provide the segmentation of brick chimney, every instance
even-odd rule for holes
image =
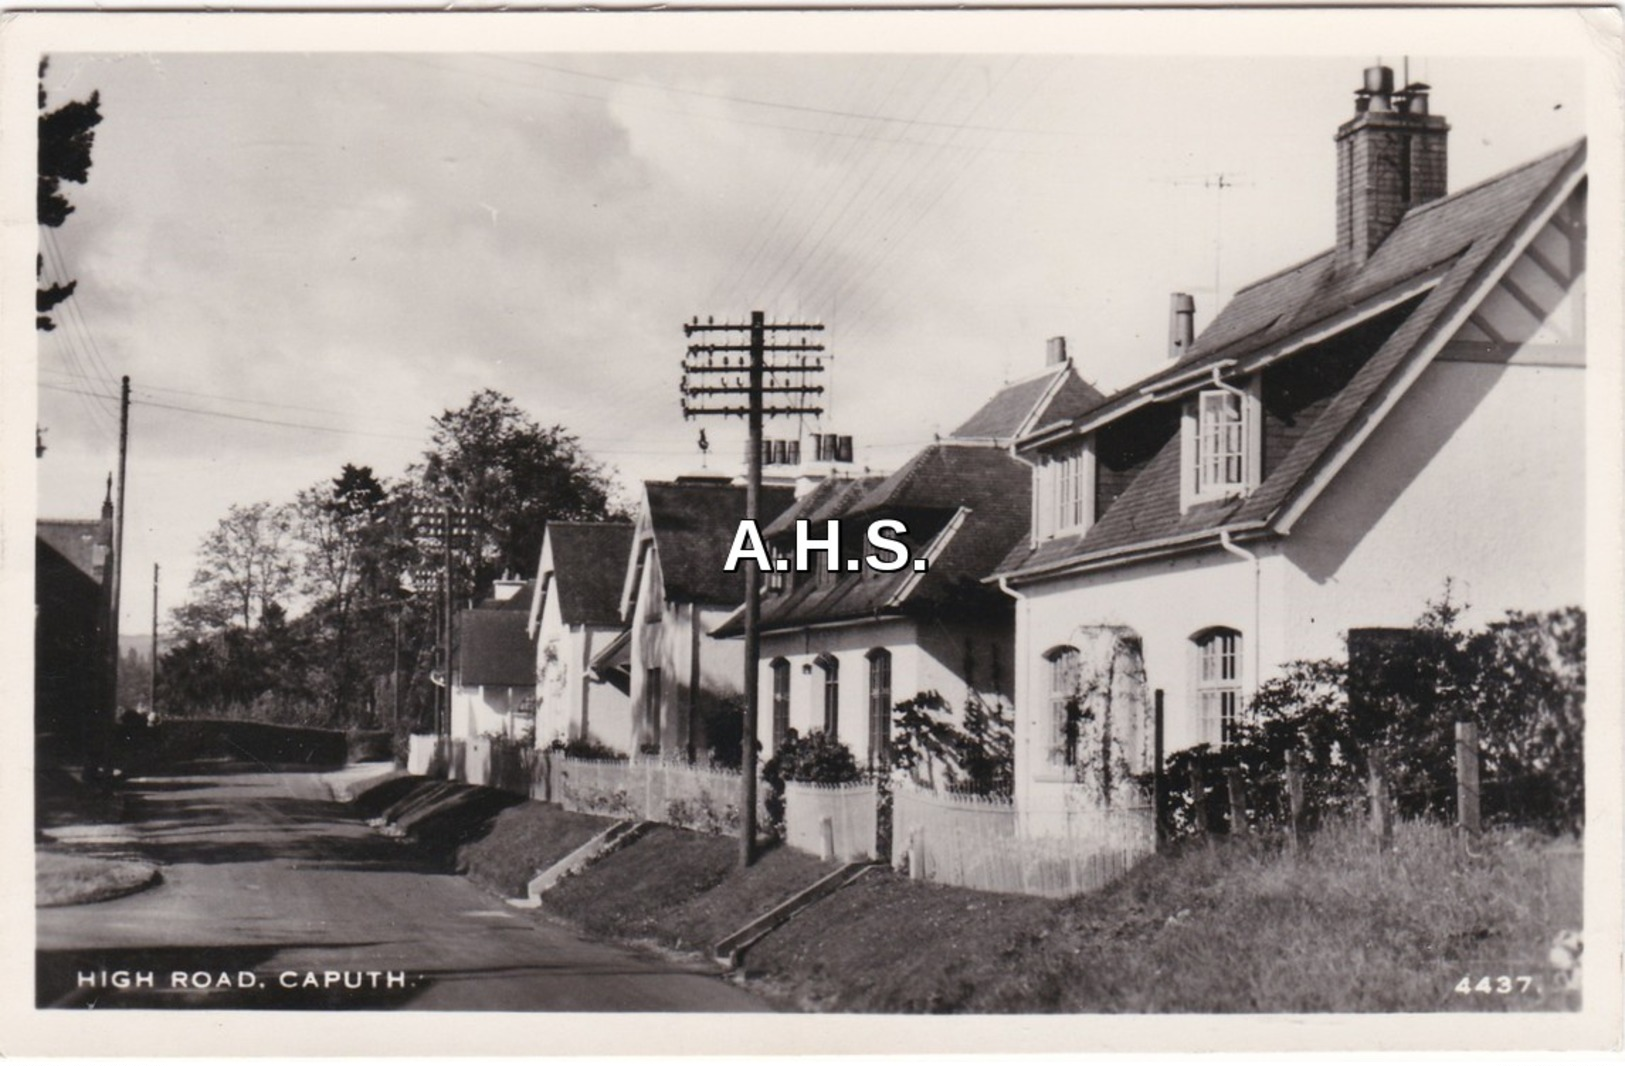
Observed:
[[[1365,263],[1410,209],[1446,195],[1448,125],[1442,117],[1428,114],[1428,86],[1417,82],[1395,91],[1393,71],[1384,65],[1365,69],[1363,87],[1356,92],[1356,115],[1338,129],[1337,268],[1356,269]]]

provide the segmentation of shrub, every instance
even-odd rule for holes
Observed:
[[[792,728],[775,754],[763,765],[761,777],[767,788],[764,804],[770,826],[775,832],[782,832],[784,821],[784,786],[787,781],[833,784],[857,782],[862,776],[851,750],[843,743],[820,730],[814,731],[803,738]]]
[[[888,755],[890,765],[918,779],[922,771],[933,786],[936,767],[941,766],[946,789],[982,795],[1010,795],[1013,789],[1013,722],[1000,703],[986,703],[973,692],[965,706],[962,725],[955,721],[949,703],[933,689],[896,704],[893,710],[893,728]]]
[[[551,750],[557,751],[574,758],[602,760],[626,760],[628,755],[591,737],[577,737],[567,740],[555,739],[550,746]]]
[[[1474,632],[1456,625],[1463,608],[1451,602],[1448,584],[1443,599],[1429,604],[1413,629],[1378,631],[1351,648],[1349,666],[1335,660],[1296,662],[1258,689],[1232,743],[1216,750],[1204,744],[1172,755],[1165,765],[1164,825],[1177,834],[1194,826],[1189,783],[1191,768],[1198,768],[1209,786],[1209,828],[1223,827],[1228,811],[1222,779],[1225,768],[1241,767],[1247,779],[1252,819],[1263,826],[1281,825],[1288,814],[1283,771],[1287,751],[1298,751],[1303,759],[1306,807],[1316,815],[1358,811],[1364,807],[1369,752],[1379,747],[1386,751],[1390,792],[1402,817],[1452,820],[1455,816],[1454,725],[1461,720],[1479,725],[1484,820],[1493,823],[1518,823],[1554,832],[1578,832],[1583,826],[1583,711],[1585,687],[1585,615],[1578,607],[1531,615],[1515,612]]]

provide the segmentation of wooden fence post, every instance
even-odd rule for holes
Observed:
[[[822,859],[827,862],[835,860],[835,852],[833,824],[831,816],[825,816],[820,819],[821,853]]]
[[[1301,846],[1301,836],[1303,825],[1304,799],[1304,789],[1302,759],[1301,753],[1289,750],[1286,754],[1286,778],[1289,806],[1289,839],[1294,850]]]
[[[1386,766],[1386,752],[1376,747],[1368,753],[1370,812],[1371,826],[1380,851],[1386,851],[1392,846],[1392,820]]]
[[[1478,726],[1472,722],[1456,722],[1455,727],[1458,827],[1473,837],[1477,837],[1481,830],[1479,750]]]
[[[1245,790],[1241,769],[1237,767],[1227,767],[1225,772],[1230,811],[1230,832],[1233,837],[1245,837],[1249,830],[1246,805]]]
[[[1190,798],[1193,822],[1198,833],[1205,837],[1208,832],[1208,825],[1205,788],[1200,766],[1193,762],[1190,768]]]
[[[1160,852],[1165,844],[1165,830],[1166,788],[1164,758],[1164,691],[1157,688],[1154,692],[1153,732],[1153,822],[1155,846]]]
[[[924,852],[922,827],[917,825],[911,828],[909,838],[909,874],[911,880],[923,880],[925,876],[924,871]]]

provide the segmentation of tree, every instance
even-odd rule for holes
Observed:
[[[477,586],[505,572],[529,573],[537,564],[545,523],[550,520],[601,520],[612,516],[612,484],[603,468],[583,453],[576,438],[559,426],[544,429],[508,396],[491,389],[475,391],[467,405],[434,418],[433,444],[415,470],[427,500],[475,511],[479,536],[475,578]]]
[[[93,128],[103,120],[99,110],[99,92],[95,92],[85,101],[70,101],[53,110],[47,110],[47,94],[43,82],[48,66],[48,59],[42,59],[39,68],[39,88],[37,221],[42,226],[59,227],[75,209],[61,192],[61,182],[66,181],[82,184],[88,180],[94,136]],[[72,295],[77,281],[67,280],[40,287],[37,292],[37,329],[50,332],[56,326],[49,312]],[[43,275],[43,256],[36,256],[36,275]]]
[[[186,632],[195,632],[198,627],[217,627],[239,620],[243,629],[251,629],[279,599],[294,589],[295,570],[289,551],[291,523],[288,509],[263,502],[249,505],[233,505],[199,547],[200,564],[191,581],[194,602],[176,612],[176,622]]]
[[[319,687],[324,688],[339,717],[347,719],[362,667],[356,660],[356,649],[352,637],[355,608],[374,601],[399,608],[398,575],[405,560],[390,561],[405,544],[390,524],[390,495],[368,467],[345,464],[339,476],[299,492],[292,509],[292,533],[300,549],[297,559],[301,590],[312,597],[316,639],[331,642],[331,654],[325,657]],[[376,645],[379,633],[362,633],[362,645]],[[389,619],[366,619],[375,631]]]

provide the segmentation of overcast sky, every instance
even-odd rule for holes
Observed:
[[[356,462],[395,476],[425,448],[431,417],[487,386],[506,392],[543,423],[566,426],[626,487],[698,468],[697,424],[679,417],[681,324],[693,315],[741,318],[752,309],[824,322],[833,359],[825,430],[854,435],[859,461],[885,471],[961,420],[1003,382],[1041,369],[1046,337],[1065,335],[1084,375],[1110,392],[1163,361],[1169,292],[1195,294],[1199,328],[1238,286],[1324,249],[1333,240],[1334,134],[1372,57],[1153,59],[1056,55],[56,54],[48,78],[52,106],[99,90],[103,107],[88,185],[66,187],[77,212],[43,238],[48,274],[79,279],[55,333],[39,337],[40,419],[49,451],[38,466],[42,516],[94,516],[115,457],[117,376],[133,378],[126,570],[125,631],[148,629],[147,577],[155,560],[166,570],[164,611],[180,602],[199,541],[231,504],[284,499]],[[1582,74],[1565,61],[1410,56],[1410,75],[1433,85],[1433,110],[1451,120],[1450,187],[1457,190],[1584,134]],[[743,427],[707,422],[712,468],[739,468]]]

